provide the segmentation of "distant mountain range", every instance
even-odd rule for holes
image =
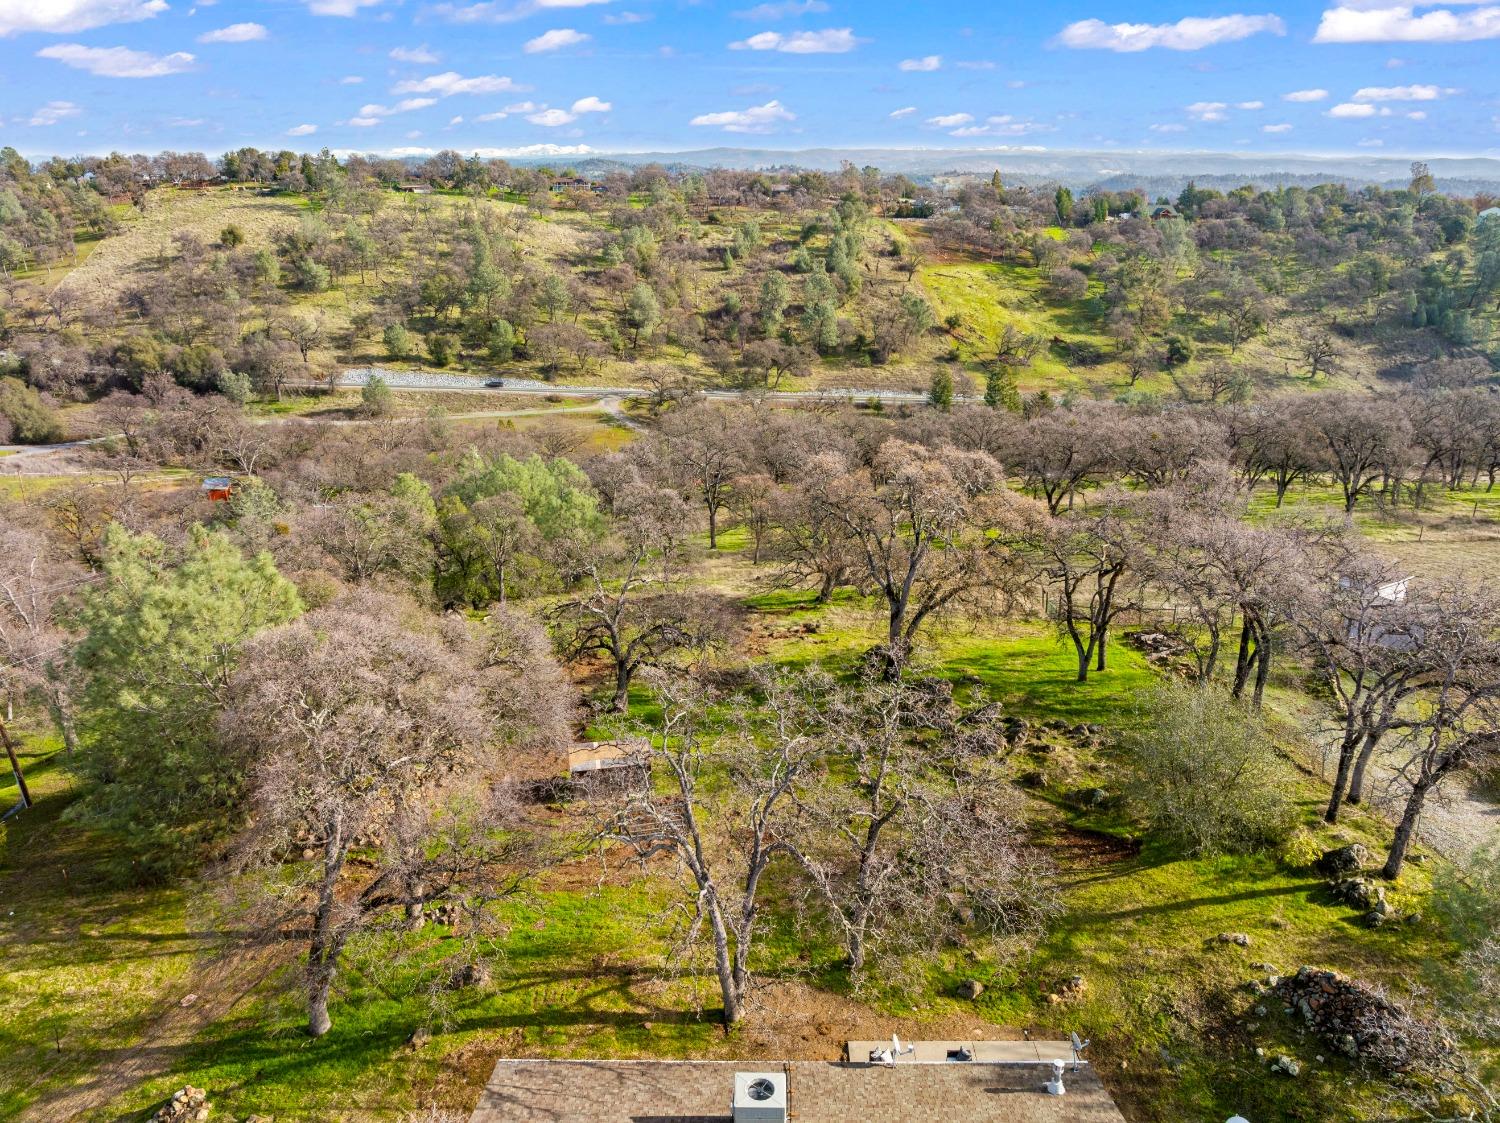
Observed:
[[[565,162],[583,174],[598,174],[613,169],[657,162],[675,170],[726,168],[746,170],[798,169],[837,170],[845,161],[927,181],[948,174],[989,174],[997,167],[1008,182],[1020,184],[1063,183],[1077,189],[1100,186],[1111,189],[1144,188],[1151,193],[1175,193],[1191,179],[1208,187],[1303,185],[1336,182],[1352,185],[1404,186],[1409,180],[1410,159],[1374,155],[1338,156],[1146,151],[1074,151],[1013,148],[987,149],[839,149],[775,150],[714,148],[690,151],[612,154],[573,158]],[[1500,160],[1482,157],[1437,157],[1427,160],[1440,190],[1458,194],[1500,189]],[[559,164],[556,157],[524,162]]]

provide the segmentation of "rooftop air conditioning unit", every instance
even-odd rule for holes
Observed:
[[[779,1073],[735,1073],[732,1113],[734,1123],[786,1123],[788,1118],[786,1076]]]

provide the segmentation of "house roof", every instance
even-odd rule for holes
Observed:
[[[958,1119],[981,1123],[1122,1123],[1125,1121],[1090,1065],[1064,1075],[1065,1096],[1049,1096],[1041,1086],[1052,1077],[1050,1065],[1034,1063],[900,1064],[890,1067],[810,1061],[567,1061],[500,1059],[469,1123],[557,1123],[630,1123],[642,1120],[725,1121],[737,1072],[785,1072],[789,1105],[799,1123],[942,1123]]]
[[[229,477],[208,477],[203,480],[201,486],[201,490],[221,490],[228,489],[233,487],[233,480]]]

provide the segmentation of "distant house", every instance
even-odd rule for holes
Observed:
[[[603,184],[579,177],[555,179],[550,186],[551,193],[560,193],[574,191],[585,191],[595,193],[602,193],[605,189]]]
[[[234,481],[229,477],[208,477],[203,480],[199,489],[210,502],[221,502],[228,501],[232,496],[234,488]]]
[[[433,193],[433,189],[430,185],[423,183],[417,184],[402,184],[397,186],[397,191],[404,193],[408,193],[418,195],[429,195]]]
[[[1182,217],[1179,211],[1173,206],[1169,204],[1162,204],[1154,207],[1150,212],[1150,216],[1153,221],[1168,219],[1178,219]]]
[[[1478,217],[1478,221],[1482,223],[1492,221],[1500,221],[1500,206],[1491,207],[1479,212]]]

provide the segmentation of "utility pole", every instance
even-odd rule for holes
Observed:
[[[32,805],[31,797],[20,766],[13,744],[3,723],[0,723],[0,740],[3,744],[20,793],[21,801],[18,807],[22,810],[29,809]]]

